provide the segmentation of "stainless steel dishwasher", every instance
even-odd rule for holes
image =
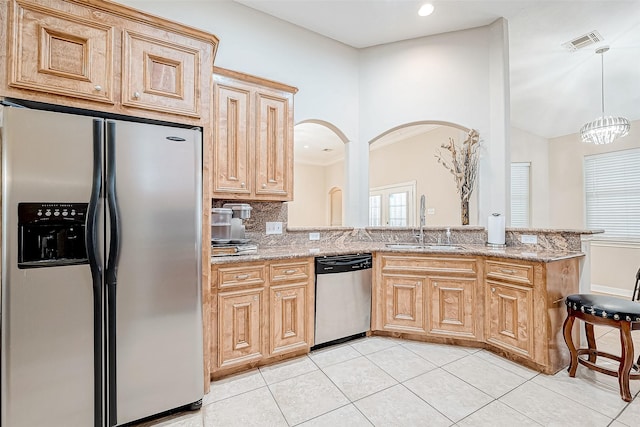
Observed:
[[[358,336],[363,336],[370,328],[372,276],[372,254],[361,254],[321,257],[315,258],[316,283],[315,314],[315,335],[314,348],[321,347],[346,340]]]

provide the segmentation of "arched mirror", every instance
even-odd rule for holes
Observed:
[[[416,227],[420,225],[421,199],[424,194],[423,210],[426,226],[448,226],[461,224],[461,202],[454,177],[451,172],[438,162],[438,152],[446,160],[450,152],[441,147],[452,139],[456,144],[460,144],[468,137],[469,129],[455,124],[444,122],[424,121],[399,126],[380,135],[370,142],[369,167],[369,226],[380,226]],[[471,224],[476,223],[477,201],[477,191],[473,191],[470,202]]]
[[[344,225],[343,197],[345,185],[345,165],[344,167],[346,137],[336,128],[329,123],[321,121],[311,120],[294,125],[294,198],[292,202],[288,202],[288,227],[313,227],[340,226]]]

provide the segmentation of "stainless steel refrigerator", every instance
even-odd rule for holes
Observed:
[[[202,141],[201,130],[24,108],[4,106],[0,108],[0,133],[2,154],[1,389],[1,425],[6,427],[61,426],[109,426],[123,424],[182,406],[198,407],[204,392],[201,283]]]

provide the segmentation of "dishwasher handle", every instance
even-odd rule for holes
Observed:
[[[364,255],[354,256],[341,256],[320,258],[316,258],[316,274],[325,274],[340,273],[365,269],[370,269],[372,265],[372,257],[369,253]]]

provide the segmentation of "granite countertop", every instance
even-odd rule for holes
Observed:
[[[496,249],[490,248],[485,245],[463,244],[451,244],[456,249],[436,249],[427,247],[421,248],[404,248],[387,247],[385,242],[364,242],[360,243],[350,243],[339,246],[335,246],[319,244],[315,246],[307,245],[291,245],[258,247],[257,253],[244,255],[224,256],[211,257],[211,264],[218,264],[269,260],[288,259],[312,256],[312,257],[376,252],[397,253],[410,253],[436,255],[479,256],[493,256],[502,258],[540,262],[550,262],[559,260],[584,256],[583,252],[567,251],[553,251],[541,249],[534,247],[520,246],[508,247]]]

